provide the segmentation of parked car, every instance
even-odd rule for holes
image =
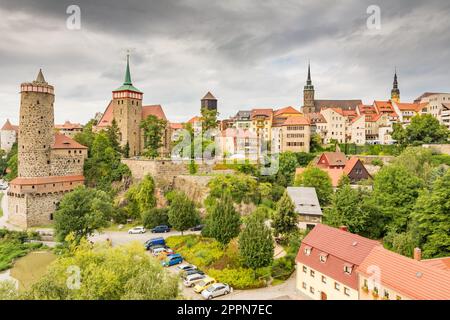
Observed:
[[[227,284],[221,283],[214,283],[204,290],[201,293],[201,294],[205,300],[206,299],[210,300],[214,298],[222,295],[226,295],[232,292],[232,288]]]
[[[152,248],[152,247],[159,246],[157,245],[165,246],[165,240],[161,237],[157,237],[159,238],[154,238],[147,240],[144,244],[145,248],[148,250]]]
[[[194,265],[188,264],[183,264],[176,267],[178,268],[175,268],[179,271],[187,271],[192,269],[196,269],[198,268]]]
[[[195,285],[194,290],[196,293],[200,293],[204,290],[206,289],[211,285],[217,282],[216,281],[214,278],[213,278],[207,277],[203,279]]]
[[[184,279],[188,278],[186,277],[193,274],[199,274],[203,275],[206,274],[202,271],[197,269],[192,269],[182,272],[182,273],[181,277]]]
[[[146,229],[142,226],[137,226],[128,230],[128,234],[142,234],[146,232]]]
[[[197,274],[194,274],[187,276],[183,283],[186,287],[193,287],[199,282],[206,278],[206,276],[207,275],[195,273]]]
[[[157,226],[152,229],[151,230],[152,233],[165,233],[170,232],[171,229],[166,225],[160,225],[158,226]]]
[[[152,250],[152,254],[155,256],[160,256],[158,255],[163,254],[167,253],[167,255],[173,254],[173,250],[169,248],[163,247],[159,248],[157,248]]]
[[[195,226],[189,229],[191,231],[199,231],[203,229],[204,228],[204,224],[200,224],[200,225]]]
[[[6,183],[0,183],[0,190],[7,190],[8,188],[8,184]]]
[[[179,264],[183,262],[183,257],[179,254],[172,254],[167,256],[166,260],[162,261],[162,266],[167,267],[174,265]]]

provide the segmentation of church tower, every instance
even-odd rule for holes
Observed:
[[[314,94],[315,92],[314,87],[312,84],[310,69],[310,64],[308,64],[308,75],[306,85],[304,86],[303,95],[303,114],[307,114],[315,112],[314,99]]]
[[[201,109],[207,108],[205,109],[209,110],[213,110],[217,111],[217,99],[208,91],[206,95],[201,99]]]
[[[40,69],[36,80],[30,83],[21,83],[21,95],[18,146],[18,177],[42,177],[51,175],[51,149],[54,142],[54,87],[48,84],[45,79]]]
[[[124,82],[122,86],[112,92],[113,96],[113,117],[117,123],[120,131],[120,135],[119,139],[122,146],[129,145],[129,156],[135,156],[139,154],[141,141],[140,136],[140,127],[142,116],[142,105],[143,93],[132,85],[129,63],[129,55],[127,55],[127,63]]]
[[[395,72],[393,85],[393,89],[391,91],[391,100],[398,103],[399,101],[400,103],[400,91],[398,87],[398,83],[396,69]]]

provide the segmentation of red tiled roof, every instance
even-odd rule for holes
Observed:
[[[182,129],[183,127],[182,123],[170,123],[170,128],[174,130]]]
[[[372,272],[368,272],[371,266],[375,266],[380,269],[381,275],[380,280],[382,284],[412,299],[429,300],[450,300],[450,272],[433,267],[424,262],[411,259],[390,251],[381,247],[374,247],[358,268],[357,272],[367,276],[372,276]]]
[[[10,131],[16,131],[18,130],[18,126],[12,125],[9,120],[8,118],[5,123],[1,129],[1,130]]]
[[[413,111],[418,112],[428,105],[427,103],[417,104],[419,103],[396,103],[397,107],[402,111]]]
[[[54,183],[69,182],[84,181],[84,176],[80,175],[75,175],[77,176],[58,176],[36,177],[30,178],[18,177],[16,178],[11,181],[11,184],[16,185],[32,185],[47,184]]]
[[[365,119],[365,115],[361,114],[363,115],[358,115],[356,116],[352,119],[351,120],[352,124],[353,123],[364,117]]]
[[[97,127],[106,127],[110,126],[113,118],[113,101],[111,100],[108,105],[105,111],[102,116],[97,125]]]
[[[264,108],[266,109],[252,109],[251,112],[251,118],[252,118],[259,115],[267,116],[267,117],[271,118],[273,114],[273,110],[268,108]]]
[[[64,135],[59,133],[55,133],[55,139],[54,143],[52,147],[54,149],[87,149],[87,147],[82,145],[74,140]]]
[[[310,121],[310,123],[326,123],[326,121],[322,114],[318,113],[310,113],[305,115]]]
[[[345,153],[341,152],[325,152],[319,157],[319,161],[322,156],[324,156],[327,160],[329,165],[332,166],[343,166],[346,164],[347,160]],[[319,163],[318,163],[319,165],[321,164]]]
[[[380,245],[377,241],[371,240],[349,232],[334,228],[321,224],[317,224],[308,234],[303,240],[296,258],[296,261],[306,265],[313,269],[330,277],[356,290],[358,289],[358,277],[355,271],[356,267],[360,265],[373,248]],[[353,265],[353,270],[350,275],[344,272],[344,265]],[[319,258],[321,253],[328,254],[326,262],[322,263]],[[308,257],[304,252],[305,245],[311,247],[311,253]]]
[[[440,269],[450,271],[450,257],[445,257],[443,258],[438,258],[422,260],[420,261],[430,266]]]
[[[142,106],[142,119],[146,119],[148,116],[153,115],[160,119],[167,120],[167,119],[161,105],[149,105],[145,106]]]
[[[197,116],[194,116],[194,117],[187,121],[187,123],[191,123],[200,122],[202,121],[202,118]]]
[[[306,117],[302,116],[293,116],[289,117],[281,124],[282,126],[295,125],[310,125],[310,124],[309,120]]]
[[[65,121],[64,124],[60,125],[56,124],[55,127],[57,129],[80,129],[82,128],[81,124],[77,123],[72,123],[69,121]]]
[[[348,175],[356,164],[360,161],[359,158],[355,157],[351,157],[346,163],[344,169],[345,174],[347,174]]]
[[[291,106],[287,106],[289,107],[282,108],[274,111],[274,115],[275,117],[283,114],[301,114],[300,112]]]
[[[329,168],[317,167],[321,170],[327,173],[331,180],[332,185],[333,187],[337,187],[341,178],[345,173],[343,169],[341,168],[335,168],[331,169]],[[298,167],[300,168],[296,168],[295,176],[296,174],[296,176],[303,173],[306,169],[307,168]]]

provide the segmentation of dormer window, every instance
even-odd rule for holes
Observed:
[[[304,254],[308,256],[312,253],[311,252],[312,248],[308,246],[305,246],[304,250]]]
[[[349,264],[344,264],[344,272],[349,275],[352,273],[353,265]]]
[[[319,256],[320,261],[321,263],[325,263],[327,259],[328,255],[327,253],[321,253]]]

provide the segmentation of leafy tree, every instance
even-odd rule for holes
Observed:
[[[296,168],[299,166],[297,161],[297,157],[293,152],[287,151],[289,152],[284,152],[279,155],[279,168],[278,175],[282,175],[285,179],[285,181],[283,181],[287,184],[284,186],[292,185]]]
[[[18,175],[18,156],[17,152],[12,155],[11,156],[7,162],[7,167],[9,172],[6,174],[5,179],[9,181],[11,181],[17,177]]]
[[[410,123],[405,129],[401,129],[398,125],[394,127],[393,138],[400,141],[401,143],[411,145],[419,145],[428,143],[446,143],[448,140],[450,132],[445,126],[440,124],[438,119],[430,114],[425,114],[423,115],[417,115],[412,118]]]
[[[206,223],[209,235],[217,240],[223,247],[227,246],[229,242],[239,234],[241,222],[239,213],[235,209],[233,203],[232,197],[228,192],[224,191],[220,199],[213,205],[206,221]]]
[[[450,169],[448,169],[445,175],[435,180],[431,191],[425,189],[421,192],[413,210],[412,217],[417,226],[415,230],[419,236],[420,244],[423,250],[423,256],[427,258],[450,256],[450,236],[449,232],[450,228]]]
[[[107,136],[109,140],[111,147],[117,152],[122,152],[122,148],[120,146],[119,135],[120,137],[120,132],[119,128],[115,119],[113,119],[111,124],[106,131]]]
[[[316,167],[310,167],[305,169],[305,171],[296,177],[295,186],[314,187],[316,191],[321,206],[327,206],[331,200],[331,196],[333,192],[332,183],[330,178],[328,174],[324,171]]]
[[[145,228],[154,228],[155,226],[162,225],[169,225],[169,220],[168,215],[169,209],[167,208],[152,208],[152,209],[145,211],[142,215],[142,221]]]
[[[432,150],[420,147],[408,147],[397,157],[395,159],[392,164],[401,166],[408,170],[411,174],[420,178],[421,179],[427,180],[430,173],[432,169],[432,158],[433,160]]]
[[[287,234],[297,229],[297,213],[295,212],[295,208],[294,204],[287,193],[286,191],[278,202],[276,210],[274,214],[272,225],[274,229],[275,235],[283,234]]]
[[[208,184],[210,189],[210,193],[208,197],[217,199],[222,197],[223,193],[226,192],[230,194],[233,201],[237,203],[245,202],[246,203],[251,203],[249,202],[257,203],[259,202],[260,196],[258,190],[258,184],[255,178],[246,175],[240,174],[228,175],[219,175],[213,179],[212,178]]]
[[[2,176],[4,175],[8,164],[7,158],[7,154],[4,149],[0,149],[0,176]]]
[[[83,127],[82,132],[78,133],[74,136],[74,140],[87,147],[88,147],[88,156],[90,156],[90,152],[95,138],[95,134],[93,131],[93,126],[97,124],[95,119],[92,119]]]
[[[149,257],[142,246],[136,243],[124,246],[112,247],[105,244],[97,244],[92,247],[87,241],[83,241],[77,246],[72,248],[70,253],[59,258],[49,266],[47,273],[24,294],[24,299],[47,300],[116,300],[137,299],[148,300],[153,299],[160,300],[174,299],[178,297],[178,281],[177,277],[167,272],[156,260]],[[74,270],[74,266],[80,268]],[[79,270],[79,279],[77,274]]]
[[[295,154],[297,158],[298,165],[301,167],[305,167],[315,158],[315,154],[313,153],[299,152],[295,153]]]
[[[9,280],[0,280],[0,301],[5,300],[16,300],[18,297],[18,292],[16,288],[16,286],[14,282]]]
[[[264,220],[257,216],[252,214],[247,221],[244,229],[239,236],[239,253],[243,260],[243,265],[254,270],[271,265],[274,253],[274,244],[270,229],[265,225]]]
[[[413,250],[416,245],[411,232],[410,231],[404,232],[399,233],[396,229],[391,229],[386,235],[383,240],[385,246],[397,253],[405,256],[412,257],[413,255]]]
[[[194,202],[187,197],[184,193],[180,192],[176,192],[173,197],[171,201],[168,213],[168,220],[171,226],[178,230],[182,232],[198,224],[200,220],[199,215]]]
[[[392,139],[396,140],[398,144],[399,144],[402,146],[406,146],[408,142],[407,132],[402,123],[394,123],[393,126]]]
[[[315,152],[322,151],[322,139],[319,134],[315,133],[311,135],[310,142],[310,150],[311,152]]]
[[[100,190],[92,189],[81,186],[76,188],[71,192],[65,195],[62,199],[54,215],[55,221],[54,225],[58,241],[65,241],[65,238],[71,233],[73,233],[77,241],[92,234],[97,229],[107,226],[109,220],[112,214],[113,208],[112,201],[108,194]]]
[[[213,110],[210,110],[206,108],[202,108],[201,111],[202,128],[203,132],[208,131],[208,130],[217,128],[217,118],[219,114],[217,110],[211,109]]]
[[[151,115],[141,122],[141,128],[143,129],[144,137],[144,144],[145,150],[144,155],[150,158],[156,158],[159,154],[159,150],[163,145],[163,137],[165,133],[165,129],[167,125],[167,121],[159,118],[153,115]]]
[[[405,231],[410,218],[409,215],[419,194],[419,190],[423,187],[423,181],[419,178],[412,175],[405,167],[398,165],[389,165],[382,168],[376,175],[374,179],[374,191],[373,195],[379,209],[388,220],[389,225],[399,232]]]

